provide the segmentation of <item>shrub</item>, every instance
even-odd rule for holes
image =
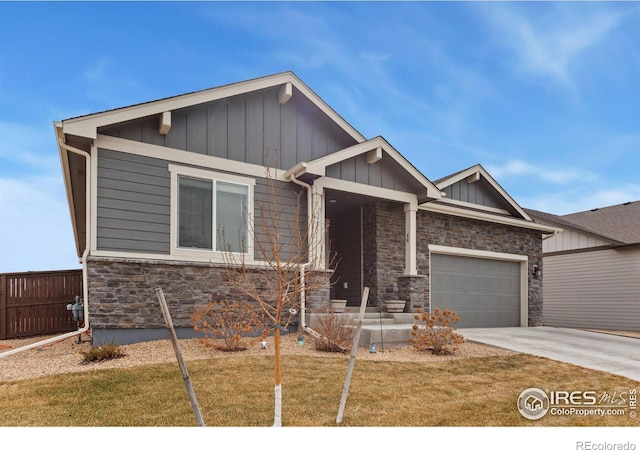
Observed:
[[[82,354],[84,362],[95,362],[114,359],[126,356],[123,349],[112,341],[108,344],[104,344],[100,346],[91,348],[80,352]]]
[[[461,335],[457,334],[452,324],[459,321],[459,317],[457,313],[449,310],[445,310],[441,313],[439,308],[435,308],[433,315],[418,308],[414,319],[423,325],[414,324],[411,333],[411,337],[409,341],[417,351],[430,351],[437,355],[450,354],[456,351],[459,345],[463,343],[464,339]]]
[[[239,351],[246,350],[251,342],[259,339],[266,334],[263,318],[256,307],[247,302],[239,302],[220,300],[214,300],[196,311],[192,316],[195,331],[203,332],[205,336],[203,340],[207,346],[224,351]]]
[[[351,348],[353,336],[353,321],[345,314],[330,311],[325,314],[318,314],[314,326],[321,335],[321,337],[316,339],[315,344],[316,350],[327,352],[349,352]]]

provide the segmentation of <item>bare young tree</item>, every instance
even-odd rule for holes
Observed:
[[[324,252],[324,239],[326,232],[323,219],[316,215],[322,211],[315,211],[312,204],[306,205],[312,219],[307,221],[302,216],[304,190],[300,189],[295,194],[295,205],[290,205],[291,201],[280,203],[282,198],[282,189],[293,189],[294,187],[277,180],[277,170],[266,167],[267,195],[267,202],[257,202],[255,217],[247,217],[248,237],[254,245],[254,262],[247,262],[245,253],[230,251],[231,246],[225,245],[224,258],[228,282],[232,288],[259,304],[274,335],[275,397],[274,426],[282,426],[281,411],[282,407],[281,333],[290,323],[294,314],[301,310],[300,299],[306,292],[327,289],[329,285],[329,277],[322,264],[318,260]],[[317,239],[315,233],[322,233],[322,239]]]

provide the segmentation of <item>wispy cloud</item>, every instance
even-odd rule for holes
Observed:
[[[590,210],[594,208],[598,208],[621,204],[630,201],[635,201],[640,200],[640,184],[624,183],[614,187],[600,186],[593,185],[588,187],[584,186],[580,188],[549,192],[533,196],[525,196],[518,199],[519,203],[525,207],[558,215],[562,215]]]
[[[551,16],[542,14],[523,14],[511,5],[500,3],[486,10],[501,43],[511,49],[515,68],[520,71],[552,80],[572,90],[576,87],[572,70],[581,57],[606,40],[610,34],[628,15],[618,10],[610,11],[605,8],[593,9],[589,7],[588,12],[571,7],[566,8],[560,7],[553,9]],[[544,8],[548,15],[550,9]],[[541,8],[537,8],[537,12],[542,12]]]
[[[0,263],[0,272],[17,271],[66,269],[78,267],[78,260],[74,251],[73,235],[69,215],[64,213],[68,208],[64,201],[64,189],[60,177],[40,177],[30,176],[23,179],[0,177],[0,209],[2,216],[0,223]]]
[[[523,175],[531,176],[555,184],[569,184],[578,181],[584,182],[589,181],[589,182],[597,180],[598,176],[591,171],[575,167],[571,168],[556,169],[552,168],[555,164],[541,165],[534,165],[521,160],[513,159],[502,165],[487,165],[486,169],[496,178],[519,177]]]
[[[88,80],[92,82],[103,82],[106,76],[110,65],[110,61],[106,58],[101,58],[101,59],[94,61],[90,66],[85,68],[84,73],[84,77]]]
[[[52,125],[48,126],[29,125],[0,120],[0,135],[2,138],[0,141],[0,160],[4,160],[6,164],[17,164],[27,166],[32,170],[35,169],[46,172],[51,172],[59,169],[59,160],[55,148],[55,142]]]

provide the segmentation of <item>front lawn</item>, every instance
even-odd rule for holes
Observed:
[[[415,363],[371,361],[357,361],[342,424],[350,427],[508,426],[637,426],[640,422],[627,416],[591,417],[547,415],[540,420],[530,421],[521,416],[516,407],[517,398],[525,388],[536,387],[545,390],[587,390],[621,392],[637,387],[638,383],[625,378],[528,355],[505,356]],[[122,369],[113,369],[53,376],[23,381],[0,383],[0,422],[4,426],[138,426],[195,426],[196,422],[177,363]],[[206,425],[220,427],[271,426],[273,414],[273,359],[267,356],[240,356],[188,362],[191,378]],[[283,360],[283,426],[334,426],[348,363],[347,359],[301,356],[285,356]]]

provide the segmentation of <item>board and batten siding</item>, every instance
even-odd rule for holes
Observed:
[[[504,204],[498,200],[496,196],[487,188],[483,181],[479,181],[470,183],[465,180],[461,180],[449,186],[445,187],[446,198],[465,202],[495,208],[504,208]]]
[[[326,174],[329,177],[353,182],[405,192],[416,192],[425,188],[411,176],[407,176],[407,172],[397,162],[387,155],[386,155],[379,161],[373,164],[367,163],[367,154],[365,153],[352,158],[347,159],[327,167]]]
[[[248,94],[223,99],[183,109],[172,111],[171,128],[167,136],[159,135],[158,116],[153,116],[116,125],[100,128],[99,133],[116,137],[254,164],[272,166],[286,170],[303,161],[308,161],[337,151],[355,144],[355,140],[324,116],[300,92],[283,105],[278,102],[278,88],[270,88]],[[276,151],[279,159],[274,163]],[[268,158],[265,162],[265,151]]]
[[[97,246],[99,250],[170,255],[170,174],[167,161],[104,149],[99,149],[98,158]],[[281,241],[288,244],[294,228],[296,206],[300,200],[298,222],[301,233],[305,234],[307,222],[306,195],[298,197],[299,187],[285,182],[276,181],[276,193],[274,197],[269,180],[257,177],[254,189],[254,201],[255,235],[256,239],[264,239],[266,229],[272,225],[263,222],[259,205],[263,205],[267,211],[277,205]],[[295,250],[289,245],[285,245],[283,254]],[[264,259],[257,252],[256,260]]]
[[[544,297],[543,320],[545,326],[569,327],[608,330],[625,330],[640,331],[640,247],[615,250],[611,249],[550,256],[545,256],[544,261],[543,293]]]
[[[547,253],[563,251],[597,247],[608,245],[612,242],[610,241],[606,241],[595,237],[566,227],[563,231],[553,236],[543,240],[543,253]]]

